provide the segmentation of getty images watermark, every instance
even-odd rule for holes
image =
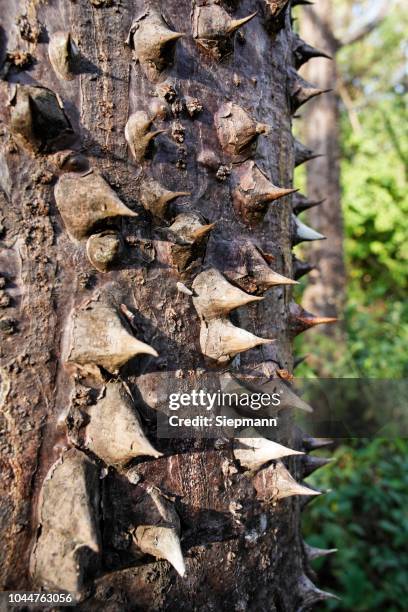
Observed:
[[[236,428],[243,427],[278,427],[278,420],[276,416],[263,418],[259,417],[238,415],[234,410],[241,409],[256,411],[263,409],[267,410],[273,408],[278,409],[281,403],[281,393],[239,393],[233,392],[229,393],[219,390],[215,392],[201,390],[193,390],[188,393],[170,393],[169,398],[169,411],[183,411],[183,417],[179,414],[168,416],[168,423],[170,427],[232,427]],[[194,408],[198,413],[194,415],[189,411]],[[201,414],[202,410],[213,414]],[[214,413],[219,410],[220,414]]]
[[[252,385],[248,388],[240,381],[218,373],[206,375],[194,389],[184,388],[185,392],[169,393],[157,413],[157,436],[165,438],[179,437],[234,438],[246,427],[256,428],[257,435],[268,437],[277,426],[281,432],[285,430],[288,419],[292,419],[298,428],[312,436],[338,439],[349,438],[362,438],[366,439],[381,438],[408,437],[408,380],[352,379],[298,379],[295,386],[288,386],[279,381],[268,381],[268,392]],[[163,384],[169,388],[167,377]]]

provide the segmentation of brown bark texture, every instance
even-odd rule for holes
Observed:
[[[312,7],[303,7],[300,21],[302,38],[314,47],[325,52],[333,59],[317,58],[303,67],[302,73],[306,79],[321,89],[332,90],[325,95],[316,97],[306,106],[302,118],[303,131],[305,135],[304,143],[317,157],[308,161],[306,169],[308,198],[312,201],[324,201],[319,205],[310,209],[307,214],[308,222],[327,239],[312,243],[308,252],[308,259],[315,267],[309,277],[309,282],[304,294],[304,303],[307,308],[319,315],[341,316],[345,303],[346,277],[343,248],[344,235],[341,202],[340,169],[339,101],[336,89],[337,75],[335,58],[338,48],[338,42],[333,35],[333,0],[322,0]],[[323,332],[330,335],[339,333],[340,327],[325,326]]]
[[[1,271],[9,301],[1,314],[1,536],[0,559],[1,589],[65,589],[77,593],[79,610],[305,610],[327,596],[313,586],[299,527],[302,496],[287,475],[302,480],[304,458],[292,457],[251,472],[237,461],[231,440],[160,439],[155,432],[156,414],[167,409],[167,394],[199,387],[206,372],[256,376],[264,382],[292,372],[291,292],[293,223],[290,212],[294,151],[291,131],[293,64],[290,8],[287,3],[256,0],[220,3],[181,0],[158,3],[124,0],[2,0],[1,41]],[[291,427],[290,409],[283,414],[280,443],[299,451],[314,447]],[[246,23],[233,21],[255,14]]]

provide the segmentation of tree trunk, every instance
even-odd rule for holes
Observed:
[[[332,0],[322,0],[313,7],[305,7],[302,12],[301,25],[302,37],[310,44],[331,56],[333,61],[318,57],[304,67],[305,78],[321,89],[333,89],[327,95],[316,97],[307,105],[303,117],[303,122],[306,146],[321,156],[309,161],[306,167],[308,198],[313,201],[324,200],[322,204],[308,210],[308,220],[311,226],[325,236],[326,240],[312,243],[309,260],[316,268],[309,276],[310,281],[304,293],[305,307],[318,315],[339,316],[344,311],[346,279],[343,251],[343,225],[341,203],[340,167],[339,101],[336,89],[336,61],[337,43],[333,34],[332,11]],[[330,335],[339,333],[340,327],[325,326],[324,331]]]
[[[294,163],[287,69],[292,65],[290,16],[285,3],[250,0],[222,5],[182,0],[162,2],[163,22],[159,6],[128,0],[2,1],[4,17],[1,178],[3,209],[1,260],[8,305],[2,315],[2,399],[1,583],[3,589],[45,589],[74,591],[80,610],[304,610],[326,596],[311,585],[299,525],[300,498],[279,483],[280,462],[251,472],[238,459],[233,440],[165,439],[156,434],[156,414],[167,411],[169,394],[201,388],[207,372],[214,378],[229,372],[266,381],[292,372],[291,287],[271,270],[291,278],[290,189]],[[290,410],[283,410],[278,442],[299,450],[307,446],[291,427]],[[302,479],[302,458],[282,459],[295,478]],[[258,13],[233,35],[236,19]],[[262,293],[263,302],[248,299]],[[185,34],[179,40],[170,30]]]

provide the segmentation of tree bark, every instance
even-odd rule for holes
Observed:
[[[199,387],[204,373],[258,374],[264,382],[293,367],[290,326],[291,288],[281,284],[267,291],[247,274],[247,249],[255,245],[263,266],[291,278],[290,198],[274,200],[263,218],[257,188],[262,191],[264,178],[248,160],[253,160],[275,186],[291,188],[294,162],[287,70],[292,64],[290,14],[278,3],[249,0],[224,6],[235,19],[259,12],[229,40],[200,40],[200,24],[194,23],[194,14],[206,3],[183,0],[161,3],[166,22],[140,36],[150,17],[139,0],[3,1],[4,29],[2,100],[2,271],[11,303],[2,313],[1,540],[1,583],[3,589],[78,588],[82,610],[304,610],[324,596],[311,585],[299,527],[300,497],[266,502],[260,483],[234,458],[232,440],[175,440],[156,437],[156,413],[167,409],[167,394]],[[199,343],[200,329],[208,324],[189,294],[199,273],[215,265],[229,281],[265,298],[234,311],[233,323],[263,339],[277,339],[218,364]],[[143,457],[115,465],[117,446],[125,442],[115,436],[119,407],[129,409],[119,396],[109,405],[109,388],[114,394],[122,381],[135,400],[144,433],[161,458]],[[271,126],[269,134],[259,134],[257,146],[236,152],[220,146],[214,115],[225,128],[225,116],[218,110],[229,103],[240,106],[257,122]],[[137,529],[146,524],[178,532],[187,567],[184,579],[167,563],[149,554]],[[157,351],[158,357],[140,355],[128,361],[104,346],[122,334],[133,335]],[[169,44],[158,57],[148,44],[161,26],[185,34],[175,45],[174,62],[170,62]],[[302,450],[302,439],[293,432],[289,410],[283,415],[280,443]],[[172,200],[166,213],[150,179],[170,190],[187,194]],[[293,458],[283,460],[297,480],[303,475],[300,460]],[[38,101],[36,85],[57,93],[64,107],[48,93]],[[175,218],[188,212],[187,231],[175,227]],[[165,510],[159,511],[150,492],[157,491]],[[106,436],[110,444],[98,446],[98,436]],[[81,543],[80,552],[70,550],[73,541]],[[147,142],[154,130],[167,130]],[[88,433],[94,417],[100,424]]]
[[[332,0],[321,0],[315,7],[304,7],[302,12],[301,29],[302,36],[308,43],[332,57],[332,61],[324,58],[317,58],[307,64],[304,69],[305,78],[321,89],[333,89],[327,95],[316,97],[307,105],[303,117],[305,145],[321,156],[311,160],[306,165],[308,198],[314,201],[324,200],[322,204],[308,211],[308,220],[311,226],[325,236],[327,240],[312,243],[310,250],[310,261],[316,268],[309,276],[310,281],[304,293],[304,303],[306,308],[319,315],[338,316],[344,311],[346,282],[343,246],[344,235],[341,202],[340,169],[339,100],[336,90],[337,74],[336,62],[337,42],[333,33]],[[324,332],[330,335],[339,334],[339,327],[325,326]]]

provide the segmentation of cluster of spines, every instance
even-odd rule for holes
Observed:
[[[84,453],[72,448],[52,468],[43,486],[42,530],[33,555],[33,573],[45,583],[78,592],[83,588],[81,558],[73,551],[87,546],[96,555],[100,555],[100,542],[95,521],[96,503],[88,483],[95,477],[95,463]],[[186,293],[190,293],[201,322],[200,344],[204,355],[220,364],[250,348],[271,342],[234,326],[227,316],[232,310],[263,299],[257,295],[275,285],[295,282],[272,271],[259,249],[247,241],[238,247],[251,253],[252,262],[245,277],[223,274],[214,267],[199,273]],[[123,241],[119,231],[108,229],[99,230],[107,221],[124,216],[133,217],[137,214],[127,207],[99,173],[83,165],[80,156],[74,154],[60,162],[61,175],[55,190],[55,199],[70,238],[77,242],[86,241],[86,252],[91,263],[99,272],[107,272],[123,252]],[[134,356],[141,353],[158,356],[154,349],[134,337],[117,308],[104,296],[100,296],[72,313],[65,349],[65,362],[94,375],[117,375],[121,367]],[[234,162],[232,201],[235,211],[248,227],[261,221],[268,203],[291,194],[294,189],[276,186],[248,156],[254,152],[259,135],[268,133],[270,128],[252,119],[246,111],[233,103],[227,103],[215,113],[214,121],[221,148],[229,160]],[[89,421],[84,429],[84,447],[107,465],[120,469],[136,456],[161,456],[145,435],[128,391],[121,383],[111,381],[104,386],[97,400],[88,410]],[[16,136],[37,152],[47,152],[74,134],[58,95],[43,87],[18,86],[11,100],[11,127]],[[319,494],[296,482],[279,459],[292,455],[301,455],[304,476],[324,464],[327,460],[311,459],[294,450],[258,436],[256,431],[248,431],[234,442],[234,455],[237,461],[252,474],[254,485],[262,499],[266,484],[276,500],[292,495],[314,495]],[[170,29],[162,15],[156,9],[149,9],[134,22],[127,41],[147,78],[155,83],[170,64],[175,44],[183,35]],[[134,527],[134,545],[143,552],[170,561],[182,576],[185,570],[179,539],[180,525],[175,509],[158,491],[151,489],[145,495],[160,517]],[[234,20],[218,3],[194,9],[193,22],[194,37],[198,45],[218,59],[226,53],[230,39],[234,32],[255,17],[256,13]],[[213,227],[194,210],[177,215],[167,230],[174,241],[174,262],[180,272],[186,270],[194,258],[197,249]],[[135,162],[146,167],[153,140],[167,130],[152,129],[155,118],[167,112],[165,103],[151,112],[140,110],[131,114],[125,127],[125,136]],[[292,112],[311,98],[323,92],[302,79],[295,71],[308,59],[325,55],[293,36],[293,67],[287,71]],[[59,79],[74,79],[80,60],[78,48],[70,33],[58,32],[49,39],[49,59]],[[176,198],[190,195],[185,191],[169,191],[146,173],[140,182],[139,200],[155,219],[165,220],[169,203]],[[70,483],[65,491],[76,491],[72,506],[84,519],[85,531],[75,534],[75,524],[69,521],[62,527],[46,508],[66,480]],[[296,193],[293,200],[292,243],[325,238],[299,221],[295,215],[320,202],[309,202],[305,196]],[[53,551],[58,559],[62,556],[58,546],[71,545],[72,558],[67,554],[64,570],[48,576],[49,568],[41,565],[41,549],[52,548],[52,542],[57,542]],[[294,335],[318,323],[332,322],[314,317],[293,303],[290,310],[290,329]],[[295,163],[299,164],[315,157],[313,152],[295,140]],[[325,597],[304,577],[305,602],[314,591],[316,601]],[[307,264],[294,260],[295,279],[306,273]],[[329,552],[304,547],[310,559]],[[119,440],[114,431],[126,424],[127,435]],[[186,104],[190,117],[200,110],[200,105]],[[49,122],[46,139],[39,126]],[[113,404],[118,421],[110,423]],[[284,0],[279,6],[277,16],[288,3]],[[71,208],[74,194],[79,208]],[[313,446],[305,442],[304,450],[313,450]],[[177,137],[182,143],[182,130]]]
[[[157,458],[161,456],[146,436],[128,387],[117,378],[120,370],[130,359],[141,354],[157,357],[157,352],[150,346],[135,337],[121,310],[106,291],[71,311],[64,337],[62,359],[71,373],[77,378],[77,374],[103,383],[98,395],[77,414],[69,410],[66,420],[69,436],[76,447],[64,452],[50,470],[43,484],[39,510],[41,528],[31,556],[31,571],[35,581],[49,588],[63,588],[80,596],[87,590],[87,580],[101,571],[101,536],[98,523],[100,505],[98,501],[99,479],[98,461],[125,474],[127,463],[140,456]],[[53,155],[60,175],[54,191],[56,203],[69,238],[78,245],[84,243],[89,261],[98,272],[108,272],[123,255],[124,243],[121,233],[111,223],[122,217],[138,217],[137,213],[126,206],[101,174],[91,167],[81,154],[72,150]],[[17,86],[11,98],[11,128],[16,138],[26,147],[37,153],[59,151],[76,139],[59,95],[43,87]],[[182,576],[185,570],[179,539],[180,525],[177,514],[171,503],[158,491],[150,488],[144,494],[146,509],[143,520],[134,525],[133,544],[135,551],[170,561]],[[49,60],[59,79],[73,80],[80,63],[78,48],[70,33],[58,32],[49,40]],[[145,159],[152,141],[162,130],[151,131],[152,120],[141,110],[131,115],[125,127],[125,136],[135,161],[141,164]],[[146,174],[139,183],[141,204],[156,218],[163,219],[169,202],[188,193],[169,191]],[[173,230],[189,243],[199,242],[208,230],[206,225],[190,214],[186,229],[177,218]],[[68,516],[64,509],[72,509]],[[76,425],[75,437],[71,430]]]
[[[330,59],[326,53],[314,48],[301,39],[297,34],[293,33],[292,38],[293,67],[289,69],[288,74],[289,92],[291,97],[292,112],[295,113],[305,102],[327,91],[318,88],[301,77],[296,71],[305,63],[311,59],[320,57]],[[304,558],[304,573],[299,579],[297,584],[298,610],[307,610],[318,603],[335,597],[334,595],[319,589],[315,586],[309,576],[315,577],[309,565],[314,559],[334,553],[335,549],[327,550],[314,548],[303,542]],[[320,205],[323,201],[313,201],[303,194],[297,193],[292,197],[292,242],[293,246],[305,241],[324,240],[325,236],[304,224],[298,217],[299,214],[313,207]],[[301,448],[305,453],[300,459],[298,469],[301,477],[305,478],[318,469],[330,463],[331,459],[309,455],[308,453],[332,444],[331,440],[320,438],[314,438],[299,431],[301,442]],[[293,301],[289,306],[288,328],[293,337],[319,324],[335,323],[337,319],[326,317],[318,317],[308,312]],[[294,138],[294,153],[295,167],[321,156],[317,153]],[[312,270],[314,266],[300,260],[294,256],[292,261],[294,278],[298,279]],[[300,4],[310,4],[309,0],[292,0],[291,7]],[[311,498],[303,497],[300,506],[302,510]],[[295,361],[294,368],[303,361],[306,357],[301,357]]]

